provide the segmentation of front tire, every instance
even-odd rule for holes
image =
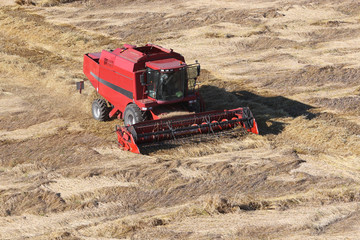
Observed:
[[[137,105],[132,103],[133,104],[129,104],[125,109],[124,114],[124,122],[125,126],[132,125],[143,121],[143,117],[142,113],[140,109]]]
[[[94,119],[100,121],[105,121],[109,119],[109,109],[105,100],[103,99],[95,99],[92,104],[92,114]]]

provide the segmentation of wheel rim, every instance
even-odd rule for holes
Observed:
[[[100,114],[100,109],[97,105],[95,106],[94,107],[94,111],[93,111],[95,118],[99,118]]]
[[[133,115],[131,114],[129,114],[127,118],[127,125],[131,125],[135,124],[135,119]]]

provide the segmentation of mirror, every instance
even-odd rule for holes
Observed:
[[[194,79],[198,77],[198,71],[196,67],[195,66],[191,66],[187,68],[188,79]]]

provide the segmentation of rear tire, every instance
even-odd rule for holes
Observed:
[[[95,99],[92,104],[92,114],[94,119],[100,121],[105,121],[109,119],[109,109],[105,100],[103,99]]]
[[[132,103],[133,104],[129,104],[125,109],[124,114],[124,122],[125,126],[132,125],[143,121],[143,115],[140,109],[137,105]]]

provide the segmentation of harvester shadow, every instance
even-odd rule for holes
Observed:
[[[308,119],[314,118],[315,114],[311,113],[312,106],[280,96],[261,96],[248,91],[239,91],[227,92],[225,89],[214,86],[207,85],[203,85],[199,90],[206,104],[206,110],[215,110],[232,109],[240,107],[249,107],[253,114],[257,122],[260,134],[265,135],[272,134],[276,135],[281,133],[285,127],[285,123],[277,120],[277,119],[289,117],[296,118],[294,117],[304,116]],[[214,137],[210,134],[196,135],[186,138],[182,138],[174,140],[170,140],[161,142],[152,142],[154,143],[139,146],[142,154],[149,155],[156,152],[169,150],[177,148],[187,144],[194,145],[209,141],[213,141]],[[228,133],[226,137],[234,137],[234,135]],[[217,134],[227,134],[225,133],[214,133]]]
[[[305,116],[307,119],[311,119],[315,117],[315,114],[311,113],[312,106],[280,96],[263,96],[247,91],[239,91],[227,92],[225,89],[214,86],[207,85],[200,87],[200,92],[202,95],[206,104],[206,110],[213,110],[230,109],[240,107],[249,107],[253,114],[257,122],[260,134],[262,135],[273,134],[277,135],[282,132],[285,126],[285,123],[275,120],[280,118]]]

